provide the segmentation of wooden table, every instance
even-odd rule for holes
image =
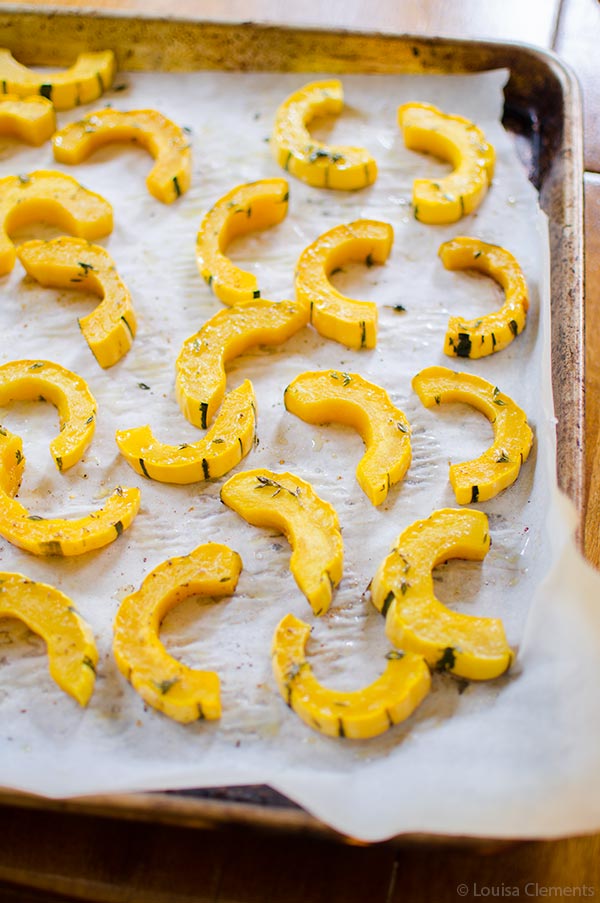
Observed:
[[[126,822],[66,813],[39,812],[1,807],[0,900],[23,903],[66,900],[111,901],[122,903],[297,903],[395,903],[411,901],[444,903],[462,898],[518,896],[527,898],[577,896],[600,900],[600,835],[474,851],[464,847],[417,846],[399,847],[345,845],[302,835],[284,836],[231,827],[215,830]],[[600,4],[595,0],[408,0],[343,0],[305,0],[298,4],[264,0],[138,0],[37,0],[37,5],[126,10],[230,21],[256,21],[459,37],[509,39],[553,49],[574,68],[583,88],[585,120],[586,367],[585,498],[584,546],[588,559],[600,568],[600,82]],[[468,893],[461,898],[459,885],[466,885]]]

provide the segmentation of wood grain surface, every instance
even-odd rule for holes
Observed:
[[[0,810],[0,901],[28,903],[75,900],[109,903],[329,903],[422,903],[506,897],[526,899],[565,898],[600,899],[600,835],[474,850],[469,847],[346,845],[306,836],[268,834],[244,827],[204,830],[2,806]],[[36,6],[121,10],[143,15],[176,15],[227,21],[254,21],[418,34],[508,39],[555,49],[574,69],[583,88],[585,116],[586,286],[586,496],[585,549],[590,562],[600,568],[600,87],[600,4],[595,0],[466,0],[452,3],[441,0],[391,0],[284,3],[273,0],[175,0],[97,0],[93,4],[72,0],[38,0]]]

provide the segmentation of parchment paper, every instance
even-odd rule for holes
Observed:
[[[235,241],[229,256],[258,275],[263,298],[293,297],[294,266],[302,249],[330,227],[365,216],[390,222],[396,231],[392,254],[385,266],[349,266],[333,279],[341,291],[380,305],[378,348],[354,353],[306,329],[278,349],[257,349],[231,363],[227,389],[251,377],[258,398],[258,445],[235,470],[260,466],[297,473],[338,509],[345,543],[345,575],[328,614],[316,620],[288,570],[290,549],[283,536],[248,525],[218,501],[222,480],[182,488],[140,479],[117,453],[114,430],[150,423],[158,438],[174,443],[196,440],[201,434],[185,421],[174,398],[174,361],[184,339],[221,307],[197,273],[193,246],[202,214],[235,184],[283,174],[272,159],[267,140],[278,103],[313,76],[211,73],[118,75],[116,90],[103,100],[120,109],[156,108],[191,130],[195,160],[193,189],[167,208],[144,189],[151,160],[141,148],[106,147],[77,168],[54,164],[49,145],[33,150],[5,139],[0,156],[0,175],[52,167],[69,173],[114,204],[115,229],[104,243],[133,295],[140,328],[131,352],[111,370],[101,371],[78,330],[77,319],[97,303],[86,294],[42,289],[17,267],[2,283],[2,360],[41,357],[59,362],[85,377],[99,404],[96,439],[79,465],[59,476],[46,448],[58,426],[52,405],[16,403],[0,414],[5,425],[23,437],[28,462],[19,499],[33,514],[76,517],[98,507],[117,484],[142,488],[142,509],[131,527],[111,547],[82,557],[41,559],[0,540],[0,566],[57,586],[72,598],[96,635],[100,657],[95,693],[85,711],[56,687],[47,673],[44,644],[15,621],[0,624],[0,779],[3,785],[54,797],[131,790],[267,783],[344,832],[369,841],[412,830],[495,836],[549,836],[600,828],[600,580],[580,559],[572,539],[574,513],[555,485],[555,425],[551,393],[547,227],[533,190],[500,123],[504,71],[474,76],[344,77],[346,107],[343,116],[315,132],[322,139],[368,146],[379,162],[376,185],[356,193],[320,192],[290,178],[290,214],[279,227]],[[412,375],[433,363],[480,373],[522,405],[535,432],[535,447],[516,484],[481,507],[489,516],[493,546],[484,563],[451,562],[435,571],[437,595],[453,609],[502,618],[518,659],[507,677],[478,685],[436,673],[431,694],[410,720],[369,742],[326,738],[309,729],[284,705],[271,674],[270,647],[274,627],[288,611],[314,624],[308,651],[318,680],[327,685],[353,690],[373,680],[385,665],[384,621],[370,603],[366,587],[394,539],[412,521],[456,503],[448,481],[448,463],[476,456],[492,441],[489,421],[463,405],[424,410],[410,387]],[[189,599],[167,616],[161,635],[168,650],[189,665],[217,670],[222,680],[222,721],[180,726],[145,705],[117,670],[111,655],[111,625],[121,600],[159,563],[208,541],[226,542],[241,554],[244,566],[235,597],[217,602]],[[364,446],[354,430],[338,426],[311,427],[284,411],[283,389],[302,370],[330,367],[360,374],[385,387],[412,424],[413,463],[405,479],[376,510],[362,493],[353,475]],[[432,227],[416,222],[409,207],[414,176],[441,175],[449,168],[435,159],[406,150],[396,123],[397,106],[409,100],[428,101],[477,121],[496,148],[498,160],[494,185],[477,213],[450,227]],[[500,306],[501,290],[487,277],[445,270],[436,253],[441,242],[462,233],[501,244],[516,254],[527,276],[532,301],[526,331],[504,351],[479,361],[450,360],[441,351],[448,315],[477,316]],[[38,225],[15,234],[16,241],[59,233]],[[59,125],[82,115],[78,109],[59,116]]]

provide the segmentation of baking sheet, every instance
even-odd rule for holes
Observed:
[[[384,219],[396,229],[393,253],[385,267],[348,267],[335,279],[339,289],[380,304],[379,344],[374,351],[351,352],[306,330],[278,349],[257,350],[231,364],[228,389],[250,376],[258,396],[260,443],[236,470],[261,466],[296,472],[338,508],[345,541],[345,575],[328,616],[316,621],[288,571],[289,549],[282,536],[250,527],[219,503],[220,482],[172,488],[140,479],[117,454],[113,431],[148,422],[166,442],[196,441],[199,433],[182,418],[173,395],[173,363],[183,340],[221,307],[196,273],[194,239],[203,212],[234,184],[280,173],[266,143],[275,109],[284,95],[307,80],[301,75],[203,73],[155,74],[122,74],[108,102],[122,109],[156,107],[192,131],[196,176],[190,193],[168,209],[146,194],[142,179],[150,163],[143,150],[106,148],[77,169],[54,165],[49,148],[30,150],[6,143],[0,164],[0,175],[42,168],[61,168],[109,199],[115,208],[115,231],[104,243],[133,294],[139,321],[138,337],[126,359],[102,373],[77,330],[76,318],[90,310],[89,297],[40,289],[19,270],[3,280],[5,357],[49,357],[85,376],[100,405],[97,435],[83,462],[64,475],[55,474],[46,444],[56,431],[56,414],[49,405],[13,405],[3,422],[23,437],[28,463],[19,500],[34,512],[48,516],[85,514],[117,485],[140,485],[144,499],[139,517],[115,545],[81,559],[43,561],[2,543],[1,566],[53,584],[72,597],[96,634],[101,656],[96,692],[83,712],[47,678],[42,645],[15,624],[1,633],[3,690],[0,758],[4,785],[51,796],[224,784],[268,783],[343,832],[372,841],[406,831],[538,836],[596,828],[600,819],[596,781],[598,738],[598,578],[581,563],[569,537],[574,518],[555,488],[554,420],[550,388],[548,254],[546,222],[500,122],[504,73],[445,77],[346,76],[346,114],[317,134],[370,147],[379,161],[380,177],[372,188],[349,195],[319,192],[290,179],[290,215],[278,228],[235,242],[230,254],[241,266],[256,270],[264,297],[292,297],[294,265],[301,250],[326,228],[361,217]],[[437,363],[479,372],[526,409],[536,435],[536,446],[515,487],[480,507],[489,514],[494,547],[483,564],[453,562],[437,570],[437,593],[451,608],[503,618],[510,643],[520,651],[510,675],[487,685],[465,684],[436,674],[432,693],[412,719],[380,738],[363,743],[321,737],[302,724],[282,703],[271,675],[269,649],[274,627],[287,610],[315,624],[309,650],[320,681],[349,689],[373,680],[385,662],[384,622],[368,601],[365,588],[396,535],[413,520],[455,502],[447,481],[447,462],[476,455],[490,442],[491,428],[484,418],[463,408],[423,409],[410,389],[410,378],[422,367]],[[235,597],[213,604],[190,599],[167,617],[162,634],[169,650],[190,665],[217,670],[221,677],[224,715],[218,724],[176,725],[146,707],[117,671],[110,654],[110,630],[119,602],[159,562],[208,540],[226,542],[239,551],[245,566]],[[413,466],[382,508],[374,510],[352,477],[363,443],[350,429],[308,426],[284,412],[283,388],[302,370],[330,366],[363,375],[384,386],[413,425]],[[449,228],[423,226],[409,210],[412,178],[446,172],[442,163],[405,150],[396,123],[395,108],[407,100],[427,100],[477,120],[499,152],[494,187],[478,213]],[[499,304],[499,290],[486,278],[445,271],[436,255],[441,241],[466,233],[504,245],[516,252],[529,280],[532,302],[527,331],[506,350],[484,361],[450,361],[440,350],[449,313],[483,314]],[[55,232],[38,228],[18,234],[18,240]],[[82,113],[61,114],[60,125]]]

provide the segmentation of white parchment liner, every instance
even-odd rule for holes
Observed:
[[[279,227],[235,241],[230,256],[257,273],[264,298],[293,297],[294,266],[301,250],[327,228],[365,216],[390,222],[396,231],[392,255],[384,267],[349,266],[333,279],[343,292],[379,303],[379,342],[374,351],[352,352],[306,329],[279,349],[257,349],[231,364],[228,389],[251,377],[258,397],[260,443],[236,470],[259,466],[296,472],[338,509],[345,542],[345,576],[327,616],[316,620],[289,572],[289,547],[283,536],[249,526],[219,502],[220,481],[179,488],[139,478],[118,454],[113,432],[148,422],[165,442],[195,441],[200,434],[184,420],[174,398],[174,362],[183,341],[221,306],[198,275],[193,251],[201,215],[235,184],[283,174],[273,162],[267,140],[277,104],[309,76],[207,73],[121,75],[107,101],[121,109],[156,108],[192,131],[195,179],[190,193],[168,208],[147,194],[143,181],[151,162],[141,148],[106,147],[78,168],[55,165],[49,145],[35,150],[5,140],[0,151],[0,175],[51,167],[67,172],[114,204],[115,231],[103,242],[132,292],[140,325],[131,353],[107,372],[98,367],[77,327],[77,318],[92,309],[89,295],[43,289],[23,276],[21,265],[1,281],[2,360],[44,357],[73,369],[87,380],[100,406],[96,437],[84,459],[64,475],[56,472],[46,446],[58,427],[53,406],[21,403],[1,412],[4,424],[24,438],[27,467],[19,498],[34,514],[78,516],[92,510],[117,484],[142,487],[142,509],[130,529],[111,547],[76,559],[37,558],[0,541],[0,566],[58,586],[73,599],[94,631],[101,654],[95,694],[83,711],[48,677],[43,644],[15,621],[0,624],[0,779],[3,785],[54,797],[131,790],[268,782],[341,831],[372,841],[410,830],[506,836],[548,836],[600,827],[600,580],[580,559],[571,540],[574,514],[555,486],[555,420],[551,394],[547,228],[532,188],[499,121],[505,72],[462,77],[347,77],[345,114],[317,134],[325,139],[368,146],[379,162],[379,178],[373,187],[350,194],[314,190],[290,178],[290,214]],[[322,737],[301,723],[280,698],[271,673],[270,646],[274,627],[288,610],[315,625],[308,649],[319,681],[350,690],[371,681],[383,669],[388,645],[381,620],[364,590],[395,537],[409,522],[456,503],[448,482],[447,464],[478,455],[493,433],[486,418],[461,405],[425,410],[409,387],[412,375],[433,363],[479,373],[513,397],[526,411],[536,436],[532,454],[515,486],[479,507],[489,515],[493,546],[484,563],[452,562],[436,570],[436,591],[445,603],[466,612],[502,617],[518,659],[508,676],[486,684],[468,684],[435,674],[431,694],[412,718],[377,739],[362,742]],[[111,655],[111,625],[120,602],[160,562],[210,540],[228,543],[241,554],[244,566],[236,595],[228,601],[187,600],[165,619],[162,636],[169,651],[191,666],[217,670],[222,680],[222,721],[180,726],[146,706],[119,673]],[[384,386],[412,423],[413,464],[405,480],[377,510],[359,490],[353,474],[364,445],[351,428],[310,426],[285,413],[282,390],[302,370],[329,367],[358,373]],[[478,212],[454,226],[434,227],[417,223],[409,207],[413,177],[446,173],[440,161],[405,150],[396,121],[396,106],[412,99],[429,101],[475,120],[498,150],[495,183]],[[504,245],[517,255],[528,279],[532,304],[526,331],[502,353],[477,361],[448,359],[441,350],[449,314],[476,316],[500,306],[501,290],[484,276],[445,270],[436,253],[441,242],[462,233]],[[37,226],[15,235],[17,241],[59,233]],[[82,113],[60,114],[61,125]]]

